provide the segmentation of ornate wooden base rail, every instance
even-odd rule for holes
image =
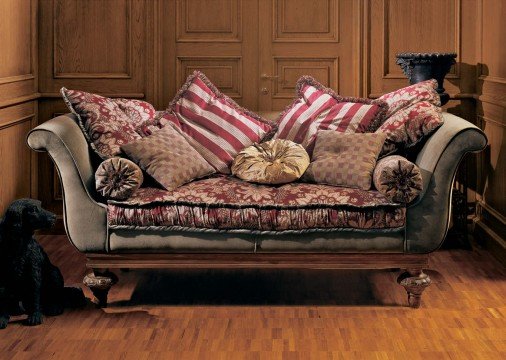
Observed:
[[[249,268],[285,269],[290,268],[321,269],[383,269],[396,268],[407,269],[399,277],[397,282],[407,290],[409,306],[415,308],[420,306],[422,293],[431,283],[429,276],[422,271],[428,267],[429,254],[404,254],[386,253],[382,254],[374,253],[365,254],[293,253],[215,253],[186,253],[182,254],[88,254],[87,259],[87,267],[94,271],[84,277],[83,283],[90,288],[97,299],[97,306],[102,307],[107,306],[107,294],[109,290],[119,279],[109,269],[143,268],[148,269],[171,268],[219,268],[226,269]]]

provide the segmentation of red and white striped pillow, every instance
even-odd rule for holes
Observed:
[[[374,102],[368,99],[345,97],[341,97],[331,89],[324,86],[309,76],[303,76],[297,82],[296,88],[297,96],[293,103],[280,115],[278,122],[279,127],[273,138],[287,139],[303,145],[310,154],[314,146],[316,135],[319,130],[332,130],[345,133],[362,133],[375,131],[382,123],[387,104],[379,101]]]
[[[207,78],[202,72],[196,71],[187,78],[188,79],[162,116],[161,123],[164,120],[172,122],[181,132],[192,146],[219,172],[226,174],[230,174],[230,165],[238,152],[256,142],[260,142],[267,134],[275,129],[275,124],[241,107],[231,99],[219,91]]]

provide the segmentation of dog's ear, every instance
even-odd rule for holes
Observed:
[[[23,226],[23,212],[21,208],[17,207],[9,207],[4,217],[3,222],[4,230],[6,230],[10,229],[17,232],[22,230]]]

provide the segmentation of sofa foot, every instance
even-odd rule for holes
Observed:
[[[398,277],[397,281],[400,285],[404,287],[408,295],[408,303],[411,308],[419,308],[421,304],[421,297],[424,290],[431,284],[431,280],[429,276],[424,273],[422,269],[408,269]]]
[[[84,285],[88,286],[91,290],[97,300],[97,307],[102,308],[107,306],[107,299],[108,293],[111,287],[118,282],[118,277],[113,273],[106,269],[104,270],[93,269],[92,273],[86,275],[83,280]]]

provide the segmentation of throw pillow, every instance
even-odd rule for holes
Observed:
[[[392,155],[384,158],[378,161],[374,170],[373,177],[373,183],[377,190],[386,196],[389,200],[400,203],[408,203],[412,201],[419,195],[423,188],[423,182],[420,170],[416,165],[400,155]]]
[[[62,88],[61,93],[65,102],[69,109],[77,118],[80,126],[85,136],[91,147],[103,160],[120,154],[120,146],[140,138],[141,136],[136,132],[137,122],[155,116],[155,110],[152,105],[146,102],[138,100],[122,99],[113,99],[90,93]]]
[[[413,104],[406,108],[397,111],[380,126],[376,133],[385,133],[387,137],[380,156],[385,156],[394,152],[400,149],[408,148],[412,147],[429,136],[433,132],[443,124],[443,120],[441,108],[427,101],[424,101]]]
[[[372,174],[375,167],[377,158],[383,145],[386,135],[377,133],[353,134],[344,134],[328,130],[318,132],[318,134],[311,162],[304,176],[305,179],[319,183],[369,190],[371,186]]]
[[[211,174],[215,171],[198,152],[187,142],[182,134],[176,129],[169,125],[161,129],[146,137],[136,140],[121,147],[122,151],[131,159],[135,162],[164,188],[170,191],[194,179],[203,177]]]
[[[95,173],[95,179],[96,189],[98,193],[107,198],[118,200],[124,200],[129,198],[142,184],[144,179],[141,169],[134,163],[128,159],[117,157],[113,157],[102,162],[97,169]]]
[[[267,134],[275,129],[275,124],[268,121],[253,113],[241,107],[231,99],[222,93],[199,71],[195,71],[187,80],[177,95],[163,114],[161,121],[170,122],[180,129],[188,141],[218,172],[229,174],[232,161],[239,151],[248,146],[265,138]]]
[[[382,121],[387,107],[386,103],[367,99],[344,97],[339,96],[331,89],[325,87],[310,76],[303,76],[297,82],[296,88],[297,96],[292,103],[280,116],[278,122],[280,127],[272,139],[287,139],[302,144],[311,154],[316,135],[319,130],[331,130],[344,133],[357,133],[372,132],[378,128]]]
[[[426,101],[436,106],[441,106],[440,98],[436,90],[435,90],[438,86],[437,80],[431,79],[426,81],[420,82],[394,91],[383,95],[373,102],[384,102],[388,104],[388,109],[385,116],[387,119],[398,111],[406,108],[418,102]]]
[[[309,157],[304,148],[300,145],[288,140],[279,139],[269,141],[259,144],[255,144],[242,150],[235,158],[231,168],[232,174],[243,180],[251,182],[266,184],[282,184],[291,182],[299,179],[306,170],[309,164]]]

